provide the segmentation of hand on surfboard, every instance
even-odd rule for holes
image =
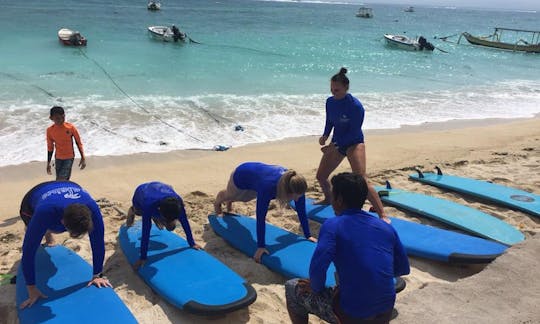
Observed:
[[[190,246],[194,249],[199,250],[203,250],[203,248],[199,245],[196,243],[192,246]]]
[[[255,253],[253,257],[254,260],[258,263],[260,263],[263,254],[269,254],[269,251],[265,248],[258,248]]]
[[[39,298],[49,298],[41,292],[35,285],[28,285],[27,287],[29,298],[20,304],[20,309],[24,309],[24,308],[32,306]]]
[[[136,261],[132,266],[135,271],[139,270],[139,268],[143,267],[146,262],[146,260],[145,260],[140,259]]]
[[[317,238],[316,238],[312,236],[311,236],[307,239],[312,242],[317,243]]]
[[[109,287],[112,288],[112,286],[107,278],[103,277],[104,278],[96,277],[98,278],[93,278],[87,285],[87,287],[94,285],[98,287],[99,288],[105,287]]]

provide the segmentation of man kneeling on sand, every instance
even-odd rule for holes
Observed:
[[[311,313],[330,323],[388,323],[391,317],[396,295],[393,278],[410,272],[408,258],[397,234],[391,225],[361,210],[367,196],[368,188],[363,176],[351,173],[342,173],[332,177],[332,205],[337,216],[326,221],[321,227],[317,247],[310,263],[310,279],[292,279],[285,283],[288,312],[293,324],[308,323],[308,314]],[[340,283],[334,288],[325,288],[326,273],[331,262],[335,265]]]

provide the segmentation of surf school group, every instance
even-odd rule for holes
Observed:
[[[366,155],[362,128],[364,109],[360,101],[349,93],[349,81],[346,68],[342,68],[330,80],[331,95],[326,102],[326,119],[323,134],[319,139],[322,156],[317,174],[324,196],[318,203],[306,198],[307,182],[303,176],[285,166],[267,164],[260,162],[245,162],[236,167],[224,189],[217,194],[214,204],[214,223],[223,225],[243,218],[233,213],[233,202],[246,202],[256,199],[256,217],[249,227],[253,235],[239,244],[254,261],[269,266],[273,252],[273,226],[264,222],[270,202],[275,199],[283,207],[294,204],[305,238],[295,237],[307,246],[299,253],[310,256],[299,267],[303,270],[285,284],[288,310],[292,323],[307,323],[309,312],[331,323],[339,323],[377,318],[384,322],[389,322],[394,306],[397,283],[405,283],[395,278],[410,273],[409,264],[404,247],[386,215],[375,189],[366,180]],[[87,278],[85,286],[114,294],[111,284],[103,272],[105,253],[103,218],[96,202],[86,190],[70,179],[75,157],[74,142],[80,154],[79,168],[84,169],[86,164],[82,140],[76,126],[66,121],[66,113],[61,106],[53,106],[48,113],[53,124],[46,129],[48,157],[45,172],[52,174],[53,154],[56,180],[37,184],[26,193],[21,202],[20,216],[26,226],[20,270],[17,280],[17,301],[20,319],[25,318],[25,314],[42,310],[38,305],[45,303],[57,292],[46,285],[48,275],[40,272],[46,268],[37,256],[48,253],[51,260],[55,260],[53,251],[56,244],[54,233],[68,232],[73,239],[89,234],[92,251],[92,275]],[[159,277],[159,272],[171,276],[167,285],[174,281],[175,266],[182,266],[182,250],[175,250],[177,254],[160,256],[161,250],[155,251],[151,243],[163,236],[165,244],[176,242],[173,249],[184,246],[195,256],[188,257],[193,264],[211,257],[194,241],[183,200],[170,184],[154,181],[141,184],[134,189],[132,201],[119,237],[121,245],[133,268],[153,288],[159,292],[161,283],[151,280]],[[253,288],[219,261],[202,275],[196,274],[190,280],[211,282],[214,288],[233,283],[238,287],[221,290],[219,301],[197,300],[197,292],[184,291],[185,298],[164,295],[167,300],[181,308],[204,314],[225,313],[251,304],[257,298]],[[310,233],[306,205],[310,208],[314,206],[326,207],[330,204],[338,216],[324,223],[318,235]],[[229,271],[238,279],[216,283],[211,273]],[[330,175],[346,157],[353,171],[341,173],[329,179]],[[368,199],[379,215],[374,217],[361,209]],[[186,241],[170,232],[175,229],[177,222],[181,224],[186,237]],[[228,235],[234,235],[235,228],[230,228],[230,233],[220,234],[227,240]],[[159,264],[158,260],[169,258],[171,262]],[[152,268],[154,272],[149,276],[146,271]],[[174,290],[184,290],[179,284]],[[141,221],[135,222],[137,216],[141,216]],[[234,289],[241,292],[231,294]]]

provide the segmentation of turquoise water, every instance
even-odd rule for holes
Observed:
[[[232,1],[165,1],[160,12],[148,12],[145,1],[59,1],[0,1],[0,26],[4,32],[0,36],[0,145],[3,149],[0,166],[45,158],[44,130],[49,125],[48,110],[55,103],[67,108],[67,119],[79,127],[88,155],[125,154],[139,152],[157,152],[189,148],[209,149],[216,145],[238,145],[320,133],[324,124],[324,102],[329,93],[328,79],[343,66],[348,67],[352,93],[361,99],[367,111],[364,129],[393,128],[402,125],[456,119],[528,117],[540,112],[540,55],[499,51],[446,42],[433,38],[468,32],[475,35],[489,35],[496,26],[538,30],[539,12],[478,10],[449,8],[417,7],[415,13],[405,13],[399,5],[373,5],[375,19],[355,18],[358,3],[341,4],[236,0]],[[423,36],[446,52],[420,53],[389,49],[381,39],[384,33]],[[171,44],[152,40],[145,31],[149,25],[169,25],[175,23],[199,44]],[[57,40],[57,30],[63,27],[77,29],[88,38],[88,47],[80,49],[61,46]],[[234,131],[234,125],[243,125],[244,132]]]

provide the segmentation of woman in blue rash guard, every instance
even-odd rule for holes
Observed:
[[[321,150],[323,154],[318,168],[316,177],[320,185],[325,198],[316,204],[329,204],[331,196],[331,185],[328,179],[330,175],[339,165],[346,156],[353,172],[362,175],[367,181],[366,174],[366,153],[362,128],[364,117],[364,108],[358,99],[348,93],[349,87],[349,80],[346,75],[347,69],[341,67],[340,71],[331,78],[330,89],[333,96],[329,97],[326,102],[326,122],[323,134],[319,139],[319,143],[322,147]],[[367,198],[381,219],[390,222],[385,214],[382,203],[374,188],[368,182],[368,196]],[[330,144],[325,146],[326,142],[333,129],[333,136]]]
[[[258,248],[253,257],[259,264],[263,253],[269,253],[265,248],[265,220],[269,204],[272,199],[277,199],[282,206],[286,206],[291,200],[295,201],[298,215],[305,237],[311,241],[316,242],[315,238],[311,236],[305,206],[305,192],[307,188],[307,184],[305,178],[298,174],[293,170],[288,170],[282,166],[274,165],[270,165],[258,162],[247,162],[238,166],[231,175],[228,183],[226,189],[221,191],[217,194],[214,206],[216,215],[223,215],[222,204],[226,203],[228,212],[232,211],[232,203],[236,201],[246,202],[256,199],[257,242]]]
[[[132,201],[132,205],[128,211],[126,222],[126,226],[131,227],[133,224],[135,215],[142,215],[142,232],[140,254],[140,259],[132,266],[135,270],[144,265],[147,259],[147,255],[150,236],[151,225],[152,220],[160,230],[165,228],[169,231],[173,231],[176,226],[176,220],[179,220],[184,230],[188,244],[195,249],[202,249],[199,245],[194,242],[182,199],[173,189],[170,185],[155,181],[141,184],[136,189]]]

